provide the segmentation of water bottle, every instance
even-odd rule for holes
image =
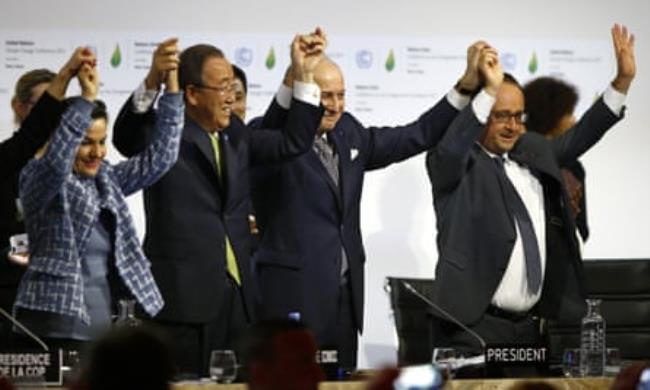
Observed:
[[[601,301],[597,299],[587,299],[588,309],[586,316],[582,319],[581,328],[580,368],[581,376],[586,377],[604,376],[605,364],[605,322],[603,318],[600,314],[600,305]]]
[[[140,320],[135,317],[135,300],[125,299],[120,299],[118,302],[118,316],[114,323],[114,326],[140,326]]]

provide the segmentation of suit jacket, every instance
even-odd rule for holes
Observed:
[[[583,241],[587,240],[589,236],[589,232],[586,202],[586,173],[583,165],[578,159],[562,167],[562,169],[568,171],[577,181],[582,187],[582,195],[579,200],[579,206],[580,210],[575,217],[576,225],[579,233]],[[568,189],[568,184],[566,183]]]
[[[416,121],[408,125],[394,128],[365,128],[349,112],[344,114],[329,135],[339,159],[339,188],[335,185],[315,151],[311,149],[299,158],[283,163],[257,167],[252,178],[253,198],[260,234],[259,248],[254,257],[255,274],[259,292],[259,317],[287,317],[288,312],[300,312],[302,320],[308,324],[321,344],[333,341],[328,336],[337,329],[328,329],[328,323],[337,318],[342,248],[345,249],[349,266],[349,281],[351,285],[354,315],[360,332],[363,324],[364,264],[366,260],[360,228],[360,203],[364,177],[367,170],[378,169],[420,153],[436,143],[459,111],[444,98]],[[273,101],[262,122],[269,127],[276,127],[283,122],[286,111]]]
[[[471,324],[479,320],[490,303],[508,264],[516,236],[513,216],[509,213],[497,176],[497,166],[476,142],[484,128],[469,105],[457,118],[437,147],[428,153],[426,163],[433,189],[438,232],[437,239],[439,258],[436,268],[433,300],[464,323]],[[508,155],[511,159],[530,168],[542,184],[545,204],[546,248],[546,268],[541,298],[537,308],[540,314],[547,317],[578,321],[585,309],[581,261],[575,234],[575,225],[570,212],[568,198],[560,171],[560,166],[574,160],[597,142],[611,126],[619,120],[604,103],[601,98],[591,107],[574,127],[562,136],[549,141],[538,134],[530,132],[523,134]]]
[[[82,278],[82,258],[92,230],[102,209],[108,210],[115,219],[115,238],[111,255],[122,281],[148,314],[153,316],[162,308],[163,302],[150,270],[150,266],[141,249],[125,197],[155,182],[176,162],[183,116],[182,94],[165,94],[160,101],[160,115],[151,144],[140,154],[113,166],[104,161],[94,178],[79,177],[72,168],[78,147],[92,122],[91,113],[94,105],[81,98],[75,100],[65,112],[44,156],[30,161],[21,173],[20,190],[25,209],[27,227],[30,240],[30,263],[20,285],[15,306],[35,310],[77,317],[86,322],[90,320],[87,309],[93,302],[84,302],[84,286]]]
[[[9,236],[25,232],[23,217],[16,207],[16,200],[18,196],[18,179],[21,170],[47,140],[54,129],[58,126],[63,109],[62,103],[45,91],[18,130],[8,139],[0,142],[0,306],[9,312],[13,304],[16,289],[24,271],[23,267],[9,263],[6,257],[9,247]]]
[[[263,130],[253,132],[235,116],[231,115],[231,125],[221,133],[223,170],[225,177],[223,185],[219,183],[214,154],[208,133],[190,118],[186,117],[177,164],[157,183],[146,190],[144,196],[146,219],[145,252],[152,263],[152,271],[165,300],[165,306],[157,318],[170,321],[189,323],[205,323],[213,319],[222,303],[221,293],[226,282],[225,235],[229,237],[239,265],[245,309],[249,318],[253,317],[252,287],[250,267],[250,233],[248,221],[250,202],[249,167],[253,164],[292,158],[306,151],[313,141],[314,130],[322,113],[321,109],[302,102],[294,101],[295,108],[288,114],[286,132]],[[114,143],[121,152],[127,154],[139,149],[146,141],[146,124],[156,115],[153,111],[143,115],[133,113],[131,100],[122,108],[115,125]]]

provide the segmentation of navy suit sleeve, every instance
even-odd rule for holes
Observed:
[[[606,105],[601,96],[587,111],[574,126],[562,135],[552,140],[552,147],[560,166],[564,166],[575,160],[597,143],[610,128],[622,118],[614,114]]]
[[[289,110],[284,109],[283,107],[278,104],[276,99],[274,98],[271,104],[268,108],[264,114],[260,124],[259,122],[257,128],[277,129],[282,128],[287,121],[288,115]]]
[[[115,122],[113,130],[113,144],[120,153],[126,157],[132,157],[139,153],[143,152],[148,144],[149,138],[156,121],[156,114],[154,109],[152,108],[145,113],[137,113],[133,112],[132,95],[122,107]]]
[[[470,104],[456,117],[445,134],[435,148],[429,151],[426,158],[426,165],[429,178],[432,184],[434,194],[444,191],[449,191],[455,187],[461,180],[465,172],[469,161],[470,153],[475,142],[478,138],[483,130],[483,126],[476,117]]]
[[[281,131],[270,129],[258,129],[251,132],[250,151],[251,163],[256,164],[268,162],[276,162],[292,158],[306,152],[311,146],[323,112],[322,108],[294,99],[287,114],[286,122],[274,127],[281,128]]]
[[[33,157],[36,152],[48,139],[50,135],[58,125],[63,111],[63,104],[52,96],[46,91],[41,97],[21,126],[11,137],[0,144],[0,178],[17,175],[27,162]]]
[[[449,126],[459,111],[449,103],[446,96],[421,116],[414,122],[405,126],[373,128],[368,128],[366,132],[367,136],[365,168],[369,170],[382,168],[390,164],[404,160],[433,147],[438,143]]]

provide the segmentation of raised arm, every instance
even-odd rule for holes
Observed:
[[[483,89],[474,99],[454,120],[441,140],[435,148],[428,152],[426,162],[427,169],[434,193],[449,190],[457,185],[465,173],[473,145],[482,133],[497,92],[503,81],[503,72],[499,63],[497,50],[487,45],[480,49],[479,69],[485,83]]]
[[[43,146],[59,123],[63,109],[61,101],[64,97],[69,82],[77,73],[81,65],[85,62],[93,64],[95,60],[95,56],[89,49],[81,47],[76,49],[68,61],[60,70],[19,128],[10,138],[0,144],[0,177],[5,177],[17,174],[34,155],[39,148]]]
[[[415,121],[404,126],[379,128],[370,128],[363,132],[367,137],[365,150],[365,169],[370,170],[384,167],[390,164],[404,160],[432,148],[438,143],[457,114],[469,103],[471,95],[475,94],[482,84],[478,66],[481,49],[487,45],[483,40],[470,45],[467,51],[467,66],[462,76],[458,81],[454,88]]]
[[[292,62],[291,69],[294,82],[293,94],[294,98],[286,117],[286,122],[273,127],[282,129],[281,131],[260,129],[251,132],[251,153],[252,163],[273,162],[294,157],[307,151],[312,144],[322,113],[318,107],[320,96],[318,87],[314,82],[314,72],[317,66],[322,59],[327,42],[325,35],[319,28],[312,34],[295,36],[291,46],[291,54]]]
[[[553,140],[554,151],[561,164],[564,165],[576,159],[599,141],[605,133],[609,129],[623,117],[623,102],[636,74],[636,64],[634,50],[634,35],[629,32],[626,27],[615,24],[611,30],[612,39],[617,68],[617,72],[610,85],[603,94],[590,108],[573,127],[561,136]]]
[[[43,155],[32,160],[28,163],[21,173],[19,187],[22,202],[27,213],[47,206],[48,202],[61,191],[67,177],[72,174],[73,166],[77,150],[91,123],[91,114],[97,94],[99,82],[96,69],[92,64],[84,63],[78,73],[78,77],[82,92],[82,97],[74,100],[66,110]]]
[[[159,44],[153,53],[151,66],[143,82],[122,107],[116,119],[113,130],[113,144],[120,153],[128,158],[144,151],[147,145],[156,121],[156,113],[152,106],[159,91],[167,79],[168,72],[178,68],[179,61],[178,57],[179,51],[177,38],[169,38]]]
[[[184,124],[184,110],[183,95],[179,91],[177,69],[171,68],[166,71],[165,76],[166,91],[160,99],[151,141],[143,152],[117,165],[114,170],[117,181],[125,195],[128,195],[153,184],[169,170],[175,163],[178,156],[181,134]]]

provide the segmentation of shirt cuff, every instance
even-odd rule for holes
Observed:
[[[287,87],[283,82],[276,94],[276,102],[283,108],[287,110],[290,108],[293,93],[292,88]]]
[[[615,115],[620,116],[626,99],[626,95],[616,90],[609,84],[607,88],[603,93],[603,101],[607,106]]]
[[[490,95],[483,89],[482,89],[472,102],[472,108],[474,113],[481,124],[486,124],[492,108],[495,102],[496,98]]]
[[[132,110],[135,113],[144,113],[148,111],[152,106],[156,99],[158,95],[158,90],[147,90],[145,84],[143,80],[136,89],[133,94],[132,103],[133,101]]]
[[[471,102],[471,97],[460,93],[453,87],[448,93],[446,97],[449,103],[455,108],[460,111]]]
[[[293,88],[293,97],[301,101],[317,106],[319,106],[320,102],[320,89],[317,84],[313,83],[305,83],[298,81],[294,81]]]

